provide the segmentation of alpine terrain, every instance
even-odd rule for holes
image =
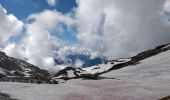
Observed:
[[[21,60],[17,59],[7,56],[4,52],[0,52],[0,80],[3,81],[13,81],[26,82],[31,81],[29,82],[41,81],[45,81],[43,82],[47,81],[48,75],[49,75],[48,71],[44,70],[41,69],[33,65]]]
[[[22,100],[169,100],[170,92],[170,44],[165,44],[167,45],[162,45],[155,48],[151,50],[145,51],[140,53],[135,56],[128,58],[123,58],[115,60],[106,61],[105,63],[86,68],[80,68],[68,67],[57,72],[49,78],[51,83],[58,83],[56,84],[33,84],[29,83],[7,82],[0,82],[0,91],[2,94],[2,98],[5,94],[9,94],[12,98]],[[4,57],[10,61],[20,65],[15,68],[11,67],[11,70],[3,67],[1,67],[3,75],[11,76],[12,70],[22,72],[25,77],[27,76],[26,72],[22,70],[25,69],[31,68],[33,72],[34,67],[29,64],[24,62],[23,66],[23,61],[17,60],[13,58],[8,57],[3,53]],[[38,69],[41,70],[36,72],[40,74],[42,70]],[[20,67],[23,69],[19,70]],[[6,97],[9,98],[9,96]],[[17,74],[12,74],[15,75]]]

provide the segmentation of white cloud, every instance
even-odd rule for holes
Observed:
[[[44,64],[42,65],[47,66],[50,68],[53,68],[55,64],[54,58],[52,57],[45,57],[43,58],[43,62]]]
[[[22,30],[23,26],[23,22],[17,19],[14,15],[10,14],[7,14],[7,12],[0,4],[0,44],[2,45],[8,41],[10,37],[18,35]]]
[[[101,51],[101,54],[111,59],[116,58],[128,56],[130,56],[140,51],[148,49],[156,46],[161,44],[170,42],[169,38],[170,36],[170,27],[167,23],[167,20],[165,20],[165,17],[161,14],[163,5],[164,5],[165,0],[157,0],[159,1],[151,0],[77,0],[78,6],[76,10],[76,16],[79,28],[78,30],[77,37],[79,41],[83,43],[86,47],[96,51]]]
[[[18,45],[17,47],[17,44],[8,44],[4,50],[8,55],[22,59],[26,59],[28,62],[38,66],[41,68],[49,70],[50,68],[55,66],[54,59],[55,55],[54,54],[54,50],[56,49],[64,46],[64,43],[56,37],[55,37],[50,33],[57,32],[59,33],[57,34],[63,34],[59,32],[63,32],[60,30],[64,30],[62,25],[66,25],[68,29],[73,25],[74,25],[74,20],[68,15],[64,15],[56,11],[44,10],[46,11],[40,12],[42,13],[31,14],[27,19],[29,23],[28,22],[25,26],[26,30],[26,34],[22,39],[22,40]],[[24,55],[22,57],[18,56],[20,55]],[[21,46],[22,48],[22,49],[20,48]]]
[[[99,34],[95,34],[99,32],[98,29],[99,31],[101,21],[102,13],[101,11],[102,9],[101,5],[102,6],[101,2],[97,2],[101,0],[87,0],[81,1],[77,0],[78,4],[78,8],[76,10],[78,26],[79,26],[77,37],[83,44],[84,42],[84,45],[90,48],[93,48],[95,50],[99,50],[103,49],[103,46],[101,45],[103,41],[102,40],[102,36]]]
[[[170,12],[170,0],[166,0],[163,7],[165,12]]]
[[[6,54],[12,56],[10,57],[14,57],[20,59],[26,60],[25,55],[24,48],[21,46],[14,43],[10,43],[6,45],[4,49],[4,51]]]
[[[170,26],[164,15],[161,13],[164,11],[169,11],[169,1],[167,0],[128,0],[76,0],[78,7],[73,10],[76,11],[72,14],[63,14],[58,12],[54,10],[46,10],[42,12],[38,13],[32,14],[28,17],[28,23],[25,23],[26,32],[24,36],[19,44],[12,43],[8,44],[4,50],[8,55],[26,60],[31,63],[36,65],[42,68],[49,70],[66,67],[65,65],[60,65],[62,66],[55,65],[54,60],[57,59],[63,61],[68,62],[67,54],[71,52],[72,53],[83,53],[91,55],[91,59],[102,55],[111,59],[128,56],[130,56],[138,52],[157,46],[157,45],[170,42]],[[63,41],[51,34],[55,32],[61,34],[65,31],[64,24],[69,32],[76,23],[77,27],[77,32],[74,34],[79,41],[74,45],[68,45]],[[1,8],[0,13],[0,17],[8,19],[7,23],[15,23],[5,28],[13,30],[7,33],[11,34],[9,35],[3,34],[9,37],[17,33],[21,30],[22,22],[12,15],[8,15],[5,10]],[[84,63],[78,60],[74,65],[79,66]],[[51,5],[53,5],[55,1],[51,1]],[[0,34],[0,38],[5,37]],[[3,23],[0,27],[0,33],[1,29]],[[11,18],[8,16],[13,16]]]
[[[60,30],[64,30],[63,29],[62,25],[64,24],[68,27],[71,27],[74,23],[74,21],[70,18],[65,15],[63,15],[60,13],[56,11],[45,10],[44,12],[39,13],[30,15],[28,19],[29,20],[34,20],[31,24],[27,24],[26,29],[27,27],[27,35],[24,40],[23,42],[25,46],[25,50],[29,62],[46,69],[48,69],[51,66],[55,66],[55,63],[50,63],[50,66],[49,66],[48,62],[49,62],[49,59],[45,59],[50,57],[50,62],[52,62],[53,57],[54,59],[53,51],[57,43],[54,45],[53,41],[57,42],[60,41],[56,38],[52,38],[54,37],[49,33],[54,32],[60,32]],[[61,44],[59,42],[57,46],[59,46],[60,48]],[[45,60],[46,60],[48,61],[44,61]]]
[[[85,63],[79,59],[77,59],[74,65],[76,67],[83,67],[81,66]]]
[[[47,0],[47,3],[51,6],[55,6],[57,2],[57,0]]]

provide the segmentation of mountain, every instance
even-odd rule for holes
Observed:
[[[43,82],[49,82],[49,79],[51,83],[57,83],[64,82],[68,80],[75,79],[95,79],[95,80],[103,78],[105,78],[100,76],[106,73],[113,72],[111,71],[116,70],[126,67],[140,64],[142,60],[156,55],[163,52],[170,50],[170,44],[166,44],[157,47],[153,49],[142,52],[132,57],[128,58],[123,58],[115,60],[105,61],[104,63],[93,65],[95,66],[87,67],[83,67],[77,68],[70,66],[63,69],[57,72],[49,78],[48,79],[49,75],[48,72],[37,67],[24,61],[10,57],[7,56],[4,52],[0,52],[0,79],[4,81],[12,79],[15,79],[11,81],[17,81],[15,80],[21,81],[30,82],[30,79]],[[80,55],[75,57],[73,57],[71,58],[77,59],[77,57],[80,58],[84,55]]]
[[[44,70],[41,69],[33,65],[21,60],[13,58],[8,56],[3,52],[0,51],[0,79],[5,81],[6,80],[13,79],[24,80],[30,78],[28,79],[33,78],[31,79],[40,78],[45,78],[49,76],[48,71]]]
[[[101,78],[100,75],[110,72],[113,70],[116,70],[124,67],[136,65],[141,63],[140,61],[144,60],[145,59],[156,55],[163,52],[170,50],[170,44],[166,44],[157,47],[153,49],[142,52],[132,57],[128,58],[123,58],[115,60],[106,61],[105,63],[95,65],[90,67],[84,68],[80,68],[66,67],[65,69],[61,70],[52,76],[51,79],[53,81],[60,81],[80,78],[87,79],[99,79]]]
[[[45,84],[26,84],[14,82],[0,82],[0,88],[1,92],[11,95],[11,97],[21,100],[30,100],[30,98],[33,100],[57,100],[73,100],[169,100],[170,98],[170,44],[166,44],[155,48],[151,50],[144,51],[134,56],[133,57],[108,61],[102,64],[101,64],[86,68],[76,68],[68,67],[62,70],[58,71],[55,75],[50,78],[57,81],[55,82],[62,83],[57,85]]]

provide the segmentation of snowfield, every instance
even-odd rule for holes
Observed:
[[[85,68],[82,69],[86,71],[83,73],[92,73],[90,74],[100,73],[108,70],[114,66],[115,65],[127,62],[131,60],[130,58],[121,58],[123,59],[119,59],[115,61],[108,61],[107,64],[103,63],[105,64],[100,64],[93,66]]]
[[[26,83],[4,82],[0,82],[0,92],[9,94],[14,98],[21,100],[157,100],[159,99],[170,95],[170,50],[165,52],[164,52],[152,57],[146,59],[137,64],[132,66],[128,66],[121,69],[112,71],[104,74],[100,76],[111,78],[116,78],[114,79],[90,80],[84,80],[78,79],[70,80],[65,83],[59,84],[32,84]]]

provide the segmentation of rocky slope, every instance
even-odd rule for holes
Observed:
[[[49,76],[48,72],[45,70],[43,70],[33,65],[21,60],[17,59],[7,56],[4,52],[0,52],[0,80],[5,81],[7,81],[11,79],[15,79],[12,81],[17,81],[17,80],[19,81],[24,80],[26,81],[28,79],[36,79],[45,78]]]

